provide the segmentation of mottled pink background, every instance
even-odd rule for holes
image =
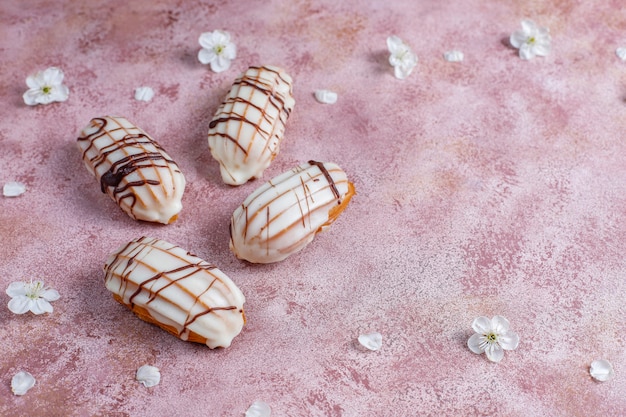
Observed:
[[[51,315],[13,315],[5,306],[10,297],[0,296],[0,414],[8,416],[241,416],[257,398],[271,404],[274,416],[406,416],[427,415],[579,416],[626,414],[626,221],[626,64],[616,57],[615,48],[626,43],[626,9],[621,1],[481,0],[456,1],[280,0],[219,2],[42,0],[0,3],[0,183],[24,181],[29,191],[17,199],[0,198],[0,288],[14,281],[41,278],[61,293]],[[355,183],[358,194],[336,223],[300,253],[280,263],[263,266],[240,262],[228,251],[228,221],[233,210],[261,181],[234,188],[223,185],[207,146],[208,123],[234,78],[250,65],[281,65],[293,76],[296,105],[287,126],[282,151],[264,175],[265,180],[310,159],[337,162]],[[245,292],[248,323],[229,349],[215,351],[179,340],[140,320],[113,300],[103,284],[102,262],[120,245],[143,234],[174,242],[220,267]],[[153,136],[178,162],[188,181],[180,219],[169,227],[135,222],[110,201],[83,166],[74,139],[91,118],[108,114],[126,116]],[[475,316],[505,315],[522,339],[518,348],[496,365],[466,348]],[[27,75],[54,65],[65,70],[69,101],[30,108],[21,101]],[[199,34],[216,29],[230,30],[239,51],[231,69],[218,75],[196,61]],[[553,54],[530,61],[521,61],[506,40],[526,16],[551,29]],[[420,59],[410,78],[398,81],[387,63],[386,38],[393,33],[409,42]],[[617,378],[604,384],[589,377],[589,363],[601,357],[613,362]],[[38,384],[22,398],[11,394],[10,378],[21,369],[33,373]],[[161,368],[162,384],[148,390],[133,379],[137,368],[147,363]],[[354,344],[360,332],[381,331],[384,345],[379,352],[364,351]],[[319,88],[335,90],[340,98],[333,106],[316,103],[312,93]],[[134,88],[152,85],[157,96],[149,103],[134,101]],[[452,48],[465,52],[463,63],[447,63],[441,55]]]

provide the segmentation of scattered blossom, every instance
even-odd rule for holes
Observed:
[[[269,405],[262,401],[257,400],[251,405],[245,413],[245,417],[270,417],[271,413],[271,409]]]
[[[370,350],[375,351],[379,350],[382,346],[382,335],[377,332],[372,333],[359,335],[358,339],[359,343],[366,348]]]
[[[612,365],[609,361],[601,359],[602,360],[596,360],[591,363],[590,370],[590,375],[595,379],[602,382],[608,381],[614,377],[614,371]]]
[[[230,68],[232,60],[236,58],[236,45],[231,40],[230,34],[226,31],[216,30],[215,31],[202,33],[199,39],[199,43],[202,47],[198,54],[199,61],[203,64],[210,64],[211,70],[217,73],[222,72]]]
[[[338,97],[337,93],[333,92],[334,91],[320,89],[315,91],[315,97],[318,102],[325,104],[332,104],[336,103]]]
[[[8,302],[8,307],[10,311],[16,314],[23,314],[30,311],[37,315],[45,313],[51,313],[53,308],[50,302],[58,300],[60,296],[56,290],[44,287],[44,281],[31,281],[30,283],[22,282],[14,282],[9,285],[6,292],[12,299]]]
[[[144,101],[146,102],[151,101],[155,94],[154,91],[151,87],[145,86],[144,86],[137,88],[135,91],[135,99],[139,101]]]
[[[389,62],[394,69],[394,76],[399,79],[404,79],[408,77],[417,63],[418,59],[409,46],[396,36],[391,36],[387,38],[387,45],[390,53]]]
[[[626,61],[626,47],[618,47],[615,52],[618,58],[623,61]]]
[[[23,183],[19,182],[9,182],[3,185],[3,196],[6,197],[15,197],[19,196],[24,193],[25,193],[26,189],[25,185]]]
[[[21,371],[14,375],[11,381],[11,387],[13,394],[19,396],[23,395],[35,385],[36,381],[31,373],[23,371]]]
[[[519,56],[523,59],[528,60],[533,58],[536,56],[547,56],[551,49],[551,39],[548,28],[539,27],[531,20],[526,19],[521,22],[522,29],[514,32],[510,37],[510,42],[512,46],[519,49]]]
[[[459,62],[463,61],[464,57],[464,56],[463,52],[456,50],[451,50],[444,53],[444,59],[449,62]]]
[[[497,315],[490,320],[489,318],[482,316],[475,319],[472,324],[472,328],[476,333],[469,338],[468,342],[468,346],[471,351],[477,354],[485,353],[488,359],[494,362],[500,362],[504,355],[504,350],[512,350],[516,349],[519,343],[519,336],[514,332],[509,329],[509,323],[506,318]]]
[[[155,386],[159,384],[161,375],[160,374],[160,370],[156,367],[149,365],[144,365],[137,369],[136,375],[136,379],[142,384],[146,387],[151,387]]]
[[[45,70],[29,76],[26,80],[26,84],[30,88],[24,93],[23,98],[25,104],[32,106],[39,104],[48,104],[54,102],[62,102],[68,99],[69,93],[68,87],[62,84],[64,75],[61,69],[54,67],[50,67]]]

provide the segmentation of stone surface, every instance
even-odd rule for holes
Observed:
[[[622,2],[453,0],[375,2],[363,0],[329,1],[282,0],[217,2],[36,0],[0,4],[0,182],[25,182],[28,192],[16,199],[0,198],[0,288],[12,282],[40,278],[62,294],[51,315],[16,315],[0,307],[0,415],[103,416],[238,416],[260,397],[280,416],[506,415],[511,416],[626,415],[626,329],[625,314],[626,192],[626,68],[614,51],[624,42]],[[358,193],[337,222],[300,253],[274,265],[252,265],[237,260],[228,250],[228,222],[233,211],[262,181],[254,181],[236,188],[224,185],[207,145],[208,124],[234,79],[250,65],[282,65],[293,77],[297,105],[289,120],[279,155],[263,175],[263,181],[309,159],[336,162],[348,173]],[[105,257],[122,244],[145,234],[178,244],[221,268],[245,293],[247,324],[229,349],[215,350],[181,341],[140,320],[112,299],[102,282]],[[153,136],[182,167],[188,182],[179,219],[168,227],[138,222],[125,215],[104,193],[83,166],[75,142],[81,127],[102,113],[127,116]],[[504,315],[521,338],[520,346],[496,365],[466,348],[474,317]],[[22,100],[27,75],[51,66],[61,67],[71,94],[66,102],[29,108]],[[199,34],[216,28],[230,31],[239,53],[229,70],[218,75],[197,61]],[[507,40],[525,17],[551,29],[553,48],[550,56],[523,62]],[[387,61],[386,38],[393,33],[407,42],[420,59],[407,80],[396,80]],[[162,383],[148,391],[134,380],[136,368],[147,362],[161,369]],[[374,355],[357,348],[355,339],[372,328],[385,335],[385,347]],[[616,378],[602,385],[589,376],[590,363],[600,356],[612,362]],[[10,378],[21,369],[32,373],[38,384],[21,398],[11,394]],[[333,107],[317,103],[313,92],[322,85],[342,97]],[[149,103],[135,101],[133,91],[139,85],[151,85],[156,95]],[[453,65],[442,59],[443,50],[462,49],[465,61]]]

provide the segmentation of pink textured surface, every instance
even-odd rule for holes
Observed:
[[[17,316],[0,307],[0,414],[9,416],[143,416],[147,415],[240,416],[258,398],[270,404],[275,416],[394,416],[439,415],[577,416],[626,414],[626,300],[626,208],[626,65],[615,56],[615,48],[625,43],[626,10],[620,1],[390,1],[245,1],[192,4],[180,1],[73,1],[3,1],[0,6],[0,184],[15,180],[25,182],[29,191],[16,199],[0,198],[0,285],[40,277],[61,293],[52,314]],[[249,65],[280,64],[294,77],[296,104],[280,154],[264,175],[264,181],[308,159],[335,161],[349,174],[359,192],[337,222],[302,252],[278,264],[262,266],[240,262],[228,251],[228,223],[231,213],[261,181],[234,188],[223,185],[205,142],[210,119],[235,77]],[[174,242],[220,267],[245,292],[248,323],[229,349],[217,350],[183,342],[142,321],[114,301],[103,285],[102,262],[120,245],[143,234]],[[133,221],[111,202],[82,164],[74,140],[93,116],[122,114],[151,134],[178,162],[188,181],[180,220],[166,227]],[[504,314],[521,337],[520,346],[496,365],[466,349],[475,316]],[[26,75],[53,65],[63,68],[71,95],[67,102],[31,108],[22,103]],[[231,32],[239,52],[231,70],[217,75],[196,60],[199,33],[220,28]],[[506,40],[525,16],[552,30],[554,52],[548,57],[522,62]],[[385,38],[393,33],[410,43],[421,61],[407,80],[396,80],[388,63]],[[589,378],[588,365],[599,357],[612,361],[617,378],[602,385]],[[133,380],[136,369],[147,362],[161,368],[162,384],[148,390]],[[11,395],[10,378],[21,369],[37,377],[37,385],[23,397]],[[381,331],[384,345],[378,353],[361,350],[354,343],[360,332]],[[318,88],[334,89],[340,98],[334,106],[318,104],[312,94]],[[135,87],[151,85],[157,94],[149,104],[132,99]],[[452,48],[465,52],[463,63],[446,63],[441,55]]]

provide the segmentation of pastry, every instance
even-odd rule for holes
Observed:
[[[169,224],[175,221],[182,208],[182,198],[185,187],[185,179],[178,166],[159,144],[141,129],[122,117],[107,116],[92,119],[89,125],[83,129],[77,141],[85,165],[100,183],[102,192],[107,194],[133,219]]]
[[[209,125],[208,142],[212,156],[219,162],[222,179],[226,184],[241,185],[253,178],[258,178],[269,165],[278,153],[283,136],[286,123],[295,103],[292,93],[292,78],[281,69],[273,66],[263,66],[261,67],[251,67],[236,80]]]
[[[175,245],[159,239],[141,237],[123,246],[109,257],[104,266],[106,288],[112,292],[115,299],[127,307],[141,319],[158,326],[182,340],[206,344],[209,348],[226,347],[230,346],[232,339],[240,333],[245,322],[243,307],[246,298],[232,280],[216,267]]]
[[[345,172],[334,163],[309,161],[268,181],[251,194],[233,213],[230,226],[230,248],[237,257],[254,263],[268,263],[280,261],[303,248],[312,241],[315,235],[333,222],[346,207],[355,192],[353,184],[348,180]]]

